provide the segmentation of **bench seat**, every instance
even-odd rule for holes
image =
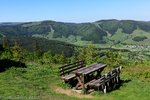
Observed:
[[[91,87],[98,87],[104,84],[105,84],[105,77],[104,76],[94,81],[89,83],[88,86]]]
[[[66,81],[67,81],[73,78],[75,78],[75,74],[68,74],[70,75],[62,76],[62,79]]]

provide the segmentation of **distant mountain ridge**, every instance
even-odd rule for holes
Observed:
[[[20,22],[14,23],[0,23],[0,35],[6,36],[9,37],[38,37],[47,39],[51,40],[55,39],[54,40],[68,41],[67,42],[79,44],[83,41],[85,41],[85,43],[87,43],[86,41],[89,41],[98,44],[120,44],[118,43],[127,44],[137,44],[144,44],[145,42],[150,40],[150,22],[148,21],[143,21],[125,20],[121,20],[112,19],[108,20],[100,20],[95,22],[87,23],[68,23],[52,21],[29,22],[23,23],[18,23]]]

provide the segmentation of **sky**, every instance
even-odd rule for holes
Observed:
[[[77,23],[86,22],[93,22],[98,20],[109,19],[113,19],[124,20],[128,19],[132,20],[149,21],[150,21],[150,12],[149,14],[150,8],[150,0],[0,0],[0,22],[25,22],[34,21],[51,20],[65,22],[73,22]]]

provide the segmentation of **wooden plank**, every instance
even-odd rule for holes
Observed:
[[[88,66],[81,68],[78,69],[72,72],[76,74],[77,73],[87,69],[90,67],[95,66],[93,65],[97,65],[97,63],[93,63],[95,64],[92,64]]]
[[[112,73],[116,73],[117,71],[118,70],[114,69],[110,72]]]
[[[79,63],[77,64],[63,68],[59,71],[62,72],[67,70],[71,70],[73,68],[78,67],[82,67],[80,66],[84,67],[83,63]]]
[[[68,72],[68,74],[73,71],[78,69],[83,68],[82,65],[81,67],[77,67],[72,69],[68,71],[64,71],[64,73],[60,75],[67,74]]]
[[[85,66],[84,60],[82,60],[69,64],[67,64],[61,67],[59,67],[60,71],[59,70],[61,77],[62,75],[65,76],[63,75],[68,74],[72,71],[77,70],[77,69]]]
[[[88,67],[83,67],[81,68],[80,68],[76,70],[72,71],[72,73],[76,74],[78,72],[86,69]]]
[[[67,75],[61,78],[67,81],[70,79],[74,78],[75,76],[75,74],[71,74]]]
[[[117,76],[117,73],[113,73],[111,76],[111,78],[113,78]]]
[[[83,72],[84,75],[86,75],[98,70],[101,70],[99,69],[103,70],[106,65],[104,64],[105,65],[100,65],[96,66],[93,68],[91,68]]]
[[[102,77],[90,83],[89,82],[89,86],[94,86],[92,87],[99,86],[103,83],[105,83],[105,76]]]
[[[83,70],[81,70],[75,73],[78,75],[84,74],[83,73],[88,71],[91,70],[92,70],[100,64],[95,64],[93,65],[92,65]]]
[[[62,71],[61,70],[63,70],[62,67],[60,71],[60,76],[62,76],[63,75],[64,77],[64,71]]]

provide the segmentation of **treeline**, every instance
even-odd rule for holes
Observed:
[[[84,61],[85,59],[86,64],[91,64],[97,62],[106,63],[110,66],[112,67],[118,65],[120,65],[122,62],[120,57],[118,53],[116,52],[106,51],[108,52],[102,52],[97,49],[92,45],[91,45],[87,47],[75,47],[73,52],[74,52],[72,56],[68,56],[68,57],[62,52],[61,54],[57,53],[52,53],[51,50],[49,50],[45,52],[43,52],[38,49],[34,51],[31,52],[27,50],[22,48],[22,47],[19,43],[15,42],[15,44],[13,46],[9,47],[8,45],[4,44],[2,45],[4,46],[0,46],[1,47],[0,54],[0,59],[7,59],[16,61],[25,62],[36,62],[42,64],[61,64],[68,63],[83,59]],[[114,63],[109,63],[112,62]]]
[[[127,20],[119,20],[121,21],[117,20],[102,20],[95,22],[99,24],[97,25],[100,25],[101,28],[107,31],[112,34],[116,34],[115,33],[119,27],[120,28],[122,29],[124,33],[130,34],[135,30],[138,28],[139,28],[147,32],[149,32],[150,30],[150,22],[139,21]]]
[[[137,36],[135,37],[131,40],[136,41],[138,41],[136,42],[142,41],[148,38],[145,36]]]
[[[126,66],[134,65],[139,64],[145,64],[148,62],[144,60],[142,54],[139,53],[141,52],[126,52],[110,50],[101,50],[96,48],[92,45],[90,45],[87,47],[78,47],[67,44],[64,44],[62,43],[64,47],[62,48],[58,47],[60,46],[59,42],[57,45],[59,46],[54,45],[52,45],[57,47],[51,47],[54,49],[48,49],[44,51],[42,49],[44,48],[37,45],[42,42],[36,42],[36,44],[32,45],[32,48],[35,48],[30,51],[29,49],[24,48],[24,47],[21,43],[16,40],[10,46],[8,40],[3,40],[3,44],[0,47],[0,59],[7,59],[22,62],[35,62],[41,64],[49,64],[47,65],[54,64],[63,64],[72,62],[83,59],[84,61],[85,59],[86,64],[90,64],[98,62],[99,63],[106,63],[109,67],[113,67],[121,65]],[[45,44],[43,44],[47,49],[49,47]],[[57,53],[57,48],[60,51],[58,52]],[[69,54],[70,52],[70,55],[65,55],[68,54]],[[71,52],[70,50],[71,47]],[[68,45],[68,49],[67,47]],[[52,51],[53,50],[55,51]],[[67,53],[66,52],[67,50]]]
[[[42,53],[48,51],[49,49],[52,53],[53,54],[61,54],[63,52],[65,56],[71,56],[73,54],[73,50],[75,46],[74,45],[63,42],[58,41],[54,40],[49,40],[42,38],[25,37],[14,37],[16,38],[10,37],[5,37],[2,39],[0,39],[0,44],[1,44],[5,47],[11,47],[15,45],[15,43],[19,44],[20,46],[28,51],[33,52],[37,50],[41,51]]]

